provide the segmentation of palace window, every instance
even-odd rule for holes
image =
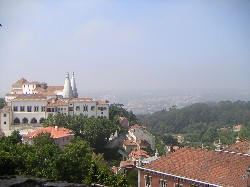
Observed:
[[[13,109],[14,111],[18,111],[18,107],[16,106],[14,106]]]
[[[20,106],[20,111],[23,112],[25,111],[25,107],[24,106]]]
[[[83,111],[88,111],[88,106],[86,105],[83,106]]]
[[[76,106],[76,111],[80,111],[80,106]]]
[[[32,112],[32,106],[27,106],[27,112]]]
[[[42,106],[41,109],[42,112],[46,111],[45,110],[45,106]]]
[[[4,124],[6,124],[6,121],[4,121]]]
[[[34,106],[34,111],[37,112],[39,111],[39,107],[38,106]]]
[[[95,110],[95,106],[91,106],[91,111],[94,111]]]
[[[5,114],[2,116],[6,117],[8,115]]]

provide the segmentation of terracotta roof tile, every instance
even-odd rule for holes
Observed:
[[[240,141],[223,149],[223,151],[235,152],[239,153],[248,154],[250,153],[250,141],[245,140],[241,140],[243,141]]]
[[[23,84],[28,82],[26,79],[22,78],[18,80],[15,84],[19,85],[23,85]]]
[[[51,91],[62,90],[64,89],[64,86],[48,86],[47,89],[47,91]]]
[[[72,101],[84,101],[82,102],[90,101],[94,101],[94,99],[92,98],[73,98],[69,100]]]
[[[137,124],[129,127],[131,128],[129,129],[137,129],[137,128],[141,129],[145,129],[145,127]]]
[[[71,130],[61,127],[56,128],[54,127],[48,126],[50,127],[47,127],[31,132],[26,135],[23,136],[26,137],[32,138],[36,137],[38,134],[45,133],[49,133],[51,134],[51,138],[59,138],[67,136],[75,136],[72,134],[72,130]]]
[[[123,145],[128,146],[136,146],[137,144],[131,140],[127,140],[123,142]]]
[[[98,104],[109,104],[105,101],[100,100],[99,99]]]
[[[196,180],[202,182],[224,186],[246,186],[247,181],[243,179],[247,172],[248,167],[250,163],[250,156],[246,155],[221,151],[215,151],[200,149],[186,147],[167,155],[142,167],[144,169],[152,170],[157,172],[161,172],[169,175],[173,175],[178,176],[183,178]]]
[[[120,166],[121,168],[124,167],[130,166],[135,164],[134,161],[126,160],[128,161],[122,161],[120,162]]]
[[[44,95],[36,94],[20,94],[13,100],[43,100],[41,99],[46,100],[46,97],[42,96]]]
[[[129,157],[131,157],[135,159],[139,159],[140,157],[140,156],[148,158],[149,157],[150,157],[146,151],[142,150],[134,150],[136,151],[131,151],[129,155]]]

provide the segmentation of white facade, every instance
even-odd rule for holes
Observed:
[[[28,96],[21,95],[11,101],[12,117],[12,123],[13,125],[24,124],[39,124],[40,122],[41,121],[45,119],[46,117],[45,112],[46,114],[47,99],[44,97],[36,95],[26,95]]]
[[[147,131],[146,131],[145,127],[136,125],[135,126],[131,126],[128,132],[128,138],[129,140],[133,140],[134,142],[138,142],[140,140],[145,140],[151,145],[152,146],[150,147],[154,149],[155,145],[155,137]]]
[[[5,99],[9,108],[4,110],[0,110],[0,116],[1,128],[4,132],[8,130],[18,130],[25,127],[35,127],[42,126],[41,123],[50,115],[62,114],[63,115],[83,115],[89,118],[91,117],[96,118],[109,118],[109,105],[104,101],[96,101],[91,98],[73,98],[73,96],[78,96],[77,90],[75,82],[74,74],[72,74],[72,78],[71,83],[67,74],[64,87],[62,90],[62,86],[49,86],[45,83],[33,82],[29,82],[22,78],[12,85],[12,91],[10,94],[6,94]],[[14,89],[18,90],[22,89],[22,94],[14,93]],[[73,91],[71,85],[71,84],[73,84]]]

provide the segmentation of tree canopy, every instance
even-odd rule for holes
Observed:
[[[218,103],[198,103],[179,109],[175,107],[168,110],[163,110],[150,114],[143,115],[137,116],[143,124],[147,125],[155,135],[161,136],[165,134],[180,134],[184,135],[187,142],[203,142],[212,143],[221,139],[222,143],[229,144],[235,142],[235,138],[239,134],[232,131],[233,125],[237,124],[241,124],[246,126],[250,120],[250,102],[238,101],[233,102],[229,101],[223,101]],[[247,127],[243,128],[245,133],[239,133],[247,137],[248,131]]]

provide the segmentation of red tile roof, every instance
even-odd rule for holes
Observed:
[[[68,100],[62,99],[57,99],[59,100],[55,100],[55,102],[50,102],[52,103],[47,104],[47,106],[68,106],[69,104],[68,105]]]
[[[42,95],[38,94],[20,94],[13,100],[46,100],[46,97]]]
[[[150,157],[146,151],[142,150],[134,150],[136,151],[131,151],[129,155],[129,157],[131,157],[135,159],[139,159],[140,157],[141,156],[145,158],[146,156],[146,158]]]
[[[23,85],[23,84],[28,82],[26,79],[22,78],[18,80],[15,84],[19,85]]]
[[[131,140],[127,140],[123,142],[123,145],[128,146],[136,146],[137,144]]]
[[[64,88],[64,86],[48,86],[47,89],[47,91],[52,91],[63,90]]]
[[[128,161],[122,161],[120,162],[120,166],[121,168],[124,167],[135,165],[134,161],[126,160]]]
[[[92,98],[73,98],[69,100],[72,101],[84,101],[82,102],[89,101],[94,101],[94,99]]]
[[[250,156],[242,154],[232,153],[221,151],[215,151],[185,147],[179,150],[150,163],[149,164],[138,168],[150,172],[154,172],[160,174],[171,176],[174,176],[188,180],[193,180],[211,184],[219,185],[224,186],[237,186],[242,187],[247,185],[247,179],[246,181],[247,172],[250,162]]]
[[[47,127],[31,132],[26,135],[24,135],[24,137],[33,138],[37,136],[38,134],[45,133],[49,133],[51,134],[51,138],[58,138],[70,136],[74,136],[72,132],[73,131],[66,128],[61,127],[57,127],[57,128],[49,126],[50,127]]]
[[[141,129],[145,129],[145,127],[137,124],[129,127],[131,128],[129,129],[137,129],[137,128]]]
[[[250,141],[244,140],[242,140],[238,142],[223,149],[223,151],[235,152],[245,154],[250,154]]]
[[[99,99],[98,104],[109,104],[105,101],[100,100]]]

